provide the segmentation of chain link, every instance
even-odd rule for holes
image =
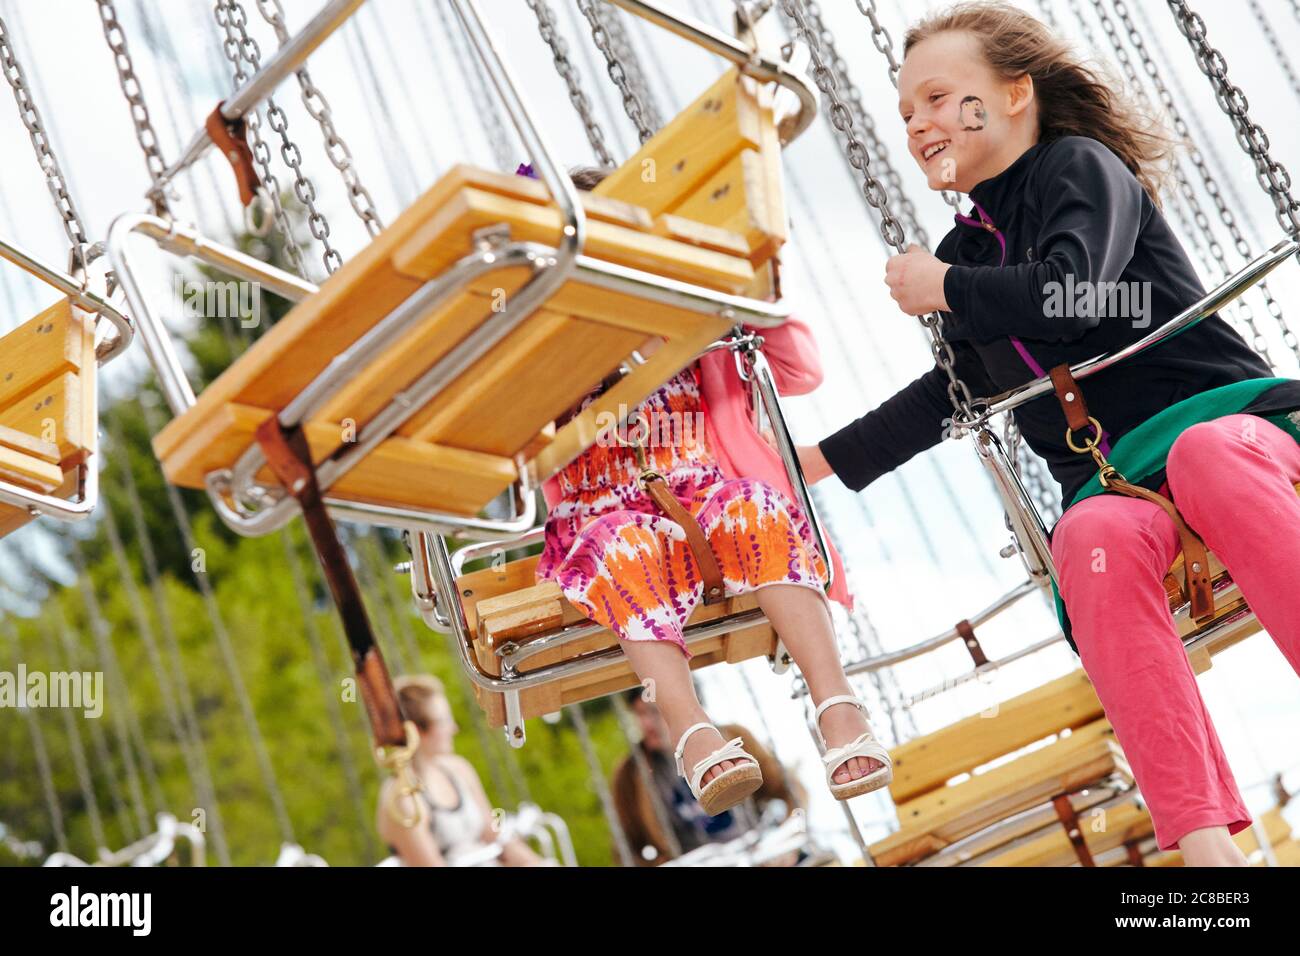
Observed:
[[[838,90],[835,76],[823,53],[820,33],[811,24],[805,0],[781,0],[782,7],[809,49],[813,68],[813,78],[829,103],[832,123],[842,135],[844,147],[850,162],[861,174],[863,182],[863,195],[881,217],[881,234],[887,243],[900,254],[906,251],[906,238],[903,228],[891,211],[887,194],[872,172],[866,148],[854,130],[853,114]],[[958,376],[955,369],[955,356],[951,346],[943,337],[942,317],[937,312],[918,317],[931,337],[931,350],[937,364],[948,377],[947,393],[954,408],[954,434],[958,434],[979,419],[972,406],[974,400],[967,386]]]
[[[444,2],[439,0],[432,4],[438,16],[440,25],[469,88],[475,111],[484,125],[489,145],[500,171],[513,171],[518,160],[513,157],[508,137],[495,100],[489,92],[491,85],[475,53],[462,45],[463,31],[453,26]]]
[[[564,38],[560,35],[554,11],[545,0],[525,0],[536,16],[540,35],[551,50],[555,67],[566,85],[570,100],[579,115],[589,142],[602,166],[611,168],[617,165],[606,143],[603,131],[595,118],[591,102],[583,90],[577,68],[568,57],[568,45]]]
[[[373,238],[383,230],[383,223],[377,212],[371,195],[360,179],[350,148],[337,131],[329,103],[313,81],[307,67],[303,66],[296,72],[305,108],[320,127],[325,138],[327,158],[340,174],[348,194],[350,204]],[[281,48],[290,40],[290,34],[284,22],[284,12],[280,0],[256,0],[259,11],[265,20],[272,26]]]
[[[1270,140],[1262,127],[1250,119],[1248,101],[1243,91],[1228,78],[1226,61],[1221,52],[1208,43],[1204,20],[1191,10],[1185,0],[1166,0],[1181,33],[1186,37],[1201,70],[1210,79],[1220,106],[1233,123],[1240,144],[1256,163],[1260,186],[1266,190],[1274,204],[1277,220],[1289,237],[1300,238],[1300,203],[1291,194],[1291,178],[1285,167],[1272,157]]]
[[[603,21],[610,38],[614,54],[624,67],[630,84],[643,107],[646,120],[651,129],[657,131],[664,125],[663,114],[652,90],[643,64],[635,48],[627,27],[628,18],[620,9],[610,6],[601,8]]]
[[[928,247],[930,243],[928,235],[920,221],[915,207],[906,193],[900,173],[891,160],[888,148],[880,138],[874,121],[864,105],[861,92],[848,76],[848,66],[836,48],[833,35],[822,20],[819,7],[813,2],[806,5],[807,21],[811,29],[817,32],[824,56],[829,63],[836,85],[846,90],[854,128],[861,128],[869,151],[898,203],[898,213],[908,234],[921,244]],[[781,10],[792,33],[797,29],[793,19]],[[831,114],[831,103],[825,102],[827,115],[834,126],[834,118]],[[847,153],[845,157],[853,170],[861,170]]]
[[[156,188],[160,178],[167,167],[160,150],[158,137],[145,102],[141,85],[135,71],[133,61],[124,31],[118,19],[113,0],[97,0],[104,36],[113,55],[121,89],[128,103],[137,141],[143,153],[153,187],[148,195],[156,214],[169,220],[173,217],[170,202],[175,197],[164,189]]]
[[[1122,0],[1113,0],[1112,5],[1129,34],[1129,42],[1137,52],[1161,102],[1209,194],[1238,254],[1249,261],[1252,251],[1194,139],[1170,91],[1153,61]],[[1197,228],[1208,240],[1210,253],[1226,277],[1233,271],[1185,172],[1181,160],[1176,160],[1173,167],[1179,188],[1192,213]],[[1150,102],[1135,66],[1122,42],[1115,24],[1100,0],[1091,0],[1100,23],[1130,83],[1145,105],[1150,109]],[[1237,301],[1237,313],[1249,330],[1253,347],[1273,369],[1275,364],[1268,350],[1267,340],[1256,325],[1253,310],[1243,298]],[[1267,302],[1275,302],[1266,282],[1261,282],[1259,287]]]
[[[646,116],[645,106],[630,83],[623,61],[615,50],[609,31],[606,27],[605,12],[598,12],[595,0],[576,0],[577,6],[589,23],[594,43],[606,60],[608,74],[622,96],[624,110],[637,129],[640,142],[644,143],[653,136],[654,130]]]
[[[70,194],[66,180],[53,149],[39,110],[34,101],[23,70],[16,57],[7,26],[0,17],[0,68],[13,91],[21,120],[27,131],[72,250],[73,266],[85,267],[84,249],[89,244],[83,222]]]
[[[301,275],[306,274],[302,253],[280,199],[279,183],[270,166],[269,151],[261,135],[261,115],[255,108],[244,117],[247,130],[253,142],[251,151],[258,166],[264,192],[271,204],[273,217],[284,238],[285,250],[296,272]],[[235,33],[235,21],[246,23],[246,13],[237,5],[228,4],[225,0],[215,0],[214,17],[224,33],[223,50],[233,67],[233,81],[236,90],[250,78],[244,69],[240,42]]]
[[[891,84],[897,91],[898,85],[898,75],[902,67],[895,55],[892,37],[879,20],[878,10],[874,0],[855,0],[859,10],[868,20],[871,27],[871,37],[874,46],[886,59]],[[958,212],[961,212],[960,197],[952,190],[942,190],[941,194],[945,202]],[[854,89],[850,97],[857,99],[860,108],[860,94]],[[901,195],[901,187],[896,187],[895,195]],[[928,246],[928,241],[921,243]],[[846,69],[844,76],[848,77]]]

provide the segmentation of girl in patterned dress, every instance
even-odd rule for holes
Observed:
[[[828,787],[839,800],[887,785],[893,774],[887,751],[872,737],[863,706],[853,695],[839,659],[826,590],[827,566],[808,518],[794,500],[775,485],[786,480],[727,475],[718,459],[721,450],[731,464],[756,460],[747,439],[775,458],[746,415],[731,415],[721,433],[703,396],[743,393],[729,353],[707,353],[649,395],[609,441],[598,441],[546,482],[545,548],[536,570],[537,578],[555,580],[570,603],[615,633],[635,672],[653,697],[677,743],[677,766],[706,811],[715,815],[745,798],[762,784],[757,762],[743,750],[739,737],[727,743],[709,721],[693,690],[683,629],[703,595],[703,579],[682,527],[664,514],[640,485],[637,449],[620,441],[640,439],[648,466],[661,474],[674,497],[697,519],[720,566],[727,596],[756,592],[757,601],[799,667],[818,706],[816,721],[823,747]],[[762,330],[779,391],[789,395],[792,381],[811,391],[822,377],[808,326],[793,318],[778,330]],[[611,376],[556,422],[560,426],[617,380]],[[852,607],[836,557],[837,598]],[[661,344],[653,338],[640,351],[647,357]],[[719,417],[732,404],[719,397]],[[791,374],[791,358],[805,366]]]

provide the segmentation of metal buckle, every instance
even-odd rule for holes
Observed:
[[[423,782],[415,773],[412,767],[412,760],[419,741],[419,733],[414,723],[408,720],[403,723],[407,741],[401,746],[375,747],[375,758],[378,765],[391,773],[398,789],[397,797],[386,809],[390,816],[404,828],[409,829],[417,825],[424,816],[418,801],[415,805],[415,813],[409,817],[402,817],[396,808],[402,799],[414,799],[415,795],[424,789]]]

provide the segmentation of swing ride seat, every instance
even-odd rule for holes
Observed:
[[[1261,627],[1235,582],[1214,553],[1207,551],[1214,598],[1214,614],[1200,623],[1189,614],[1189,601],[1183,589],[1184,573],[1184,556],[1180,553],[1173,563],[1163,582],[1180,636],[1189,650],[1189,658],[1196,673],[1201,673],[1210,668],[1212,656],[1260,631]],[[1300,495],[1300,482],[1294,487]]]
[[[739,321],[725,308],[694,309],[678,303],[699,289],[740,297],[762,280],[762,267],[784,240],[785,218],[780,196],[780,141],[764,88],[732,69],[592,193],[580,196],[587,217],[583,258],[683,284],[672,295],[649,298],[578,271],[494,347],[451,374],[443,387],[328,488],[329,498],[472,517],[517,479],[524,464],[542,481],[593,442],[598,415],[636,405]],[[204,488],[207,476],[228,471],[254,442],[256,427],[294,401],[341,354],[429,282],[488,244],[535,243],[551,254],[562,244],[563,216],[542,182],[457,165],[366,247],[257,341],[154,438],[154,449],[170,481],[188,487]],[[474,338],[529,280],[533,266],[509,263],[475,277],[418,320],[409,333],[389,340],[306,418],[303,429],[316,464],[342,452],[375,415],[395,401],[431,366]],[[659,351],[558,432],[552,421],[653,337],[664,341]],[[263,488],[277,483],[265,466],[255,478]]]
[[[0,338],[0,481],[19,489],[65,499],[74,497],[80,483],[80,470],[94,453],[96,442],[96,366],[94,317],[72,304],[71,299],[62,299]],[[0,502],[0,536],[7,535],[36,517],[33,508]]]
[[[554,581],[535,582],[536,555],[464,574],[456,579],[475,659],[484,672],[500,678],[506,660],[520,675],[582,655],[618,647],[618,637],[608,627],[556,646],[545,646],[561,630],[590,623],[583,613],[567,601]],[[562,706],[599,697],[637,686],[639,682],[626,658],[620,656],[599,667],[519,690],[521,720],[559,711]],[[760,656],[772,657],[777,651],[777,636],[769,624],[762,622],[690,642],[692,670],[720,662],[734,663]],[[688,640],[691,629],[758,608],[753,593],[729,597],[715,605],[698,605],[687,624]],[[504,694],[474,685],[479,704],[493,726],[507,725]]]
[[[944,862],[960,863],[974,859],[995,861],[1000,848],[1014,853],[1054,827],[1071,848],[1051,802],[1057,797],[1090,791],[1085,800],[1070,800],[1081,821],[1098,801],[1133,789],[1131,773],[1089,680],[1081,669],[936,732],[908,742],[890,751],[895,773],[890,787],[901,828],[869,848],[879,866],[918,864],[942,853]],[[1053,736],[1057,739],[1035,749],[1017,752]],[[1046,844],[1038,850],[1049,856],[1054,845]]]
[[[758,86],[732,69],[593,190],[589,200],[637,211],[661,239],[736,258],[735,272],[744,281],[733,290],[753,296],[768,294],[776,284],[769,262],[786,238],[779,136],[771,106],[762,104]],[[467,666],[488,684],[522,678],[526,682],[518,690],[500,691],[476,679],[475,692],[489,720],[505,727],[513,743],[522,739],[522,720],[559,710],[563,705],[602,696],[637,684],[636,675],[617,649],[619,640],[610,630],[596,627],[562,597],[554,582],[535,582],[536,556],[456,577],[454,591]],[[686,628],[694,669],[718,662],[779,655],[777,636],[764,620],[752,594],[697,608]],[[566,667],[601,651],[616,651],[598,664]],[[683,366],[705,349],[697,340],[692,355],[673,360],[674,368]],[[623,387],[626,377],[590,407]],[[571,635],[586,624],[587,634]],[[565,463],[577,451],[566,449]],[[734,628],[725,624],[743,616]]]

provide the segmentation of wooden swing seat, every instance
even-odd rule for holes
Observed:
[[[599,416],[636,405],[730,329],[734,321],[590,284],[578,273],[500,344],[468,367],[328,490],[331,498],[473,516],[519,477],[518,455],[542,481],[594,441]],[[554,247],[561,244],[561,214],[542,183],[526,178],[457,165],[366,247],[277,323],[199,395],[195,405],[162,428],[152,444],[169,480],[181,486],[203,488],[205,474],[231,467],[253,440],[256,427],[287,404],[358,338],[423,285],[480,247],[488,232]],[[786,238],[780,183],[780,149],[772,110],[762,87],[732,70],[582,201],[588,218],[584,256],[720,292],[743,295],[756,286],[762,266]],[[526,267],[509,267],[482,275],[366,366],[303,426],[316,464],[339,452],[364,424],[449,350],[475,334],[533,274]],[[557,432],[552,422],[651,338],[664,342],[651,357]],[[274,485],[269,468],[257,480]]]
[[[567,601],[553,581],[536,582],[535,570],[540,557],[536,555],[461,575],[456,584],[472,640],[472,652],[483,671],[500,677],[503,664],[498,652],[505,641],[524,645],[560,628],[585,622],[587,618]],[[640,684],[625,658],[599,668],[519,690],[522,720],[561,710],[561,706],[605,696]],[[776,653],[777,637],[770,625],[763,623],[691,643],[691,669],[723,662],[733,663]],[[619,645],[617,636],[607,628],[596,633],[526,658],[518,672],[523,675],[540,667]],[[688,623],[693,624],[713,620],[758,607],[753,593],[736,596],[714,605],[698,605]],[[475,685],[474,689],[481,708],[493,726],[507,725],[503,694]]]
[[[879,866],[913,864],[1023,811],[1048,803],[1057,795],[1074,792],[1112,778],[1131,786],[1131,773],[1087,676],[1079,670],[998,705],[996,715],[974,715],[936,732],[904,744],[891,751],[895,774],[890,788],[901,828],[869,849]],[[985,850],[1033,831],[1039,825],[1029,821],[997,830],[994,843],[980,847]],[[980,772],[976,769],[1053,735],[1058,739]]]
[[[1240,619],[1240,626],[1234,627],[1221,637],[1208,643],[1191,654],[1190,659],[1196,674],[1209,669],[1212,656],[1259,632],[1261,628],[1240,591],[1233,584],[1231,576],[1213,552],[1207,552],[1215,601],[1214,615],[1200,624],[1188,615],[1175,619],[1181,637],[1188,643],[1209,629],[1232,619]],[[1170,603],[1171,612],[1175,612],[1189,600],[1183,590],[1184,557],[1180,552],[1163,581]],[[1300,482],[1294,487],[1300,495]]]
[[[72,499],[78,488],[78,467],[93,454],[96,444],[96,369],[94,317],[73,306],[69,299],[62,299],[0,339],[0,480],[43,494]],[[0,537],[30,522],[34,516],[28,509],[0,502]]]

